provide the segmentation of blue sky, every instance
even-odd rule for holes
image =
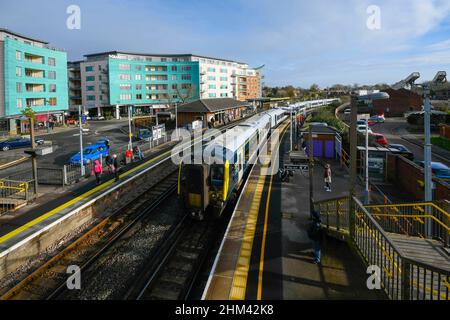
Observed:
[[[48,41],[53,45],[65,49],[70,60],[82,59],[83,54],[112,50],[118,50],[148,53],[194,53],[244,61],[253,66],[265,65],[265,84],[307,86],[316,83],[323,87],[338,83],[351,84],[372,84],[381,82],[394,83],[414,71],[422,72],[422,80],[431,79],[437,70],[450,70],[450,0],[338,0],[317,0],[313,1],[291,0],[119,0],[34,0],[10,1],[0,0],[0,26]],[[67,15],[66,8],[72,4],[78,5],[81,10],[81,30],[69,30],[66,26]],[[366,24],[369,15],[366,10],[371,5],[377,5],[381,11],[381,29],[371,31]]]

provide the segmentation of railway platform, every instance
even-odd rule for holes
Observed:
[[[317,265],[313,263],[313,254],[311,242],[307,235],[310,214],[309,205],[309,184],[308,173],[295,172],[288,182],[282,182],[278,174],[269,176],[261,175],[262,165],[255,165],[241,194],[216,259],[203,295],[203,299],[210,300],[223,299],[227,300],[292,299],[386,299],[385,295],[380,291],[369,290],[366,285],[367,277],[363,262],[344,242],[328,237],[322,248],[322,262]],[[348,175],[337,162],[332,162],[333,184],[332,192],[326,192],[323,183],[323,170],[317,163],[314,172],[314,199],[320,200],[348,195]],[[289,150],[289,140],[286,133],[279,150],[280,158]],[[359,187],[359,193],[363,194],[363,189]]]

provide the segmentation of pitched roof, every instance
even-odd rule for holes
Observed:
[[[240,101],[230,98],[212,98],[210,99],[201,99],[188,103],[178,106],[178,112],[195,112],[197,113],[216,112],[250,105],[246,102]]]

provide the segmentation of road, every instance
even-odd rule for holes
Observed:
[[[38,166],[43,167],[61,167],[65,164],[68,164],[71,156],[79,151],[79,128],[73,129],[53,134],[43,135],[42,138],[47,141],[51,141],[53,146],[53,153],[38,158]],[[89,132],[83,134],[83,142],[84,146],[94,143],[101,138],[106,138],[110,139],[110,146],[112,151],[116,152],[126,147],[128,142],[128,135],[119,129],[127,124],[127,120],[113,120],[111,121],[89,121]],[[20,165],[0,171],[0,178],[4,178],[15,173],[31,169],[31,163],[28,161]],[[16,159],[24,155],[24,148],[6,151],[1,153],[1,157],[15,157]]]
[[[389,143],[401,144],[408,148],[413,154],[414,152],[415,160],[419,161],[423,161],[424,157],[424,151],[423,147],[410,142],[402,138],[402,136],[409,135],[411,134],[407,129],[407,124],[406,119],[402,118],[387,118],[385,123],[373,125],[372,130],[375,132],[384,134],[387,139]],[[450,166],[450,159],[445,158],[438,155],[432,152],[432,161],[442,162],[448,166]]]

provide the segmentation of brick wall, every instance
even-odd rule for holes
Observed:
[[[424,187],[423,183],[424,179],[423,169],[414,163],[404,158],[397,155],[387,155],[387,170],[386,175],[388,180],[414,196],[419,201],[424,199]],[[436,187],[434,191],[433,198],[435,200],[446,200],[450,199],[450,187],[439,179],[434,178],[433,181]]]
[[[423,103],[421,96],[410,91],[404,89],[396,90],[391,89],[383,90],[383,91],[389,94],[390,98],[386,100],[377,100],[373,101],[373,105],[375,113],[384,113],[386,117],[401,117],[405,113],[411,111],[420,111],[422,107]]]

